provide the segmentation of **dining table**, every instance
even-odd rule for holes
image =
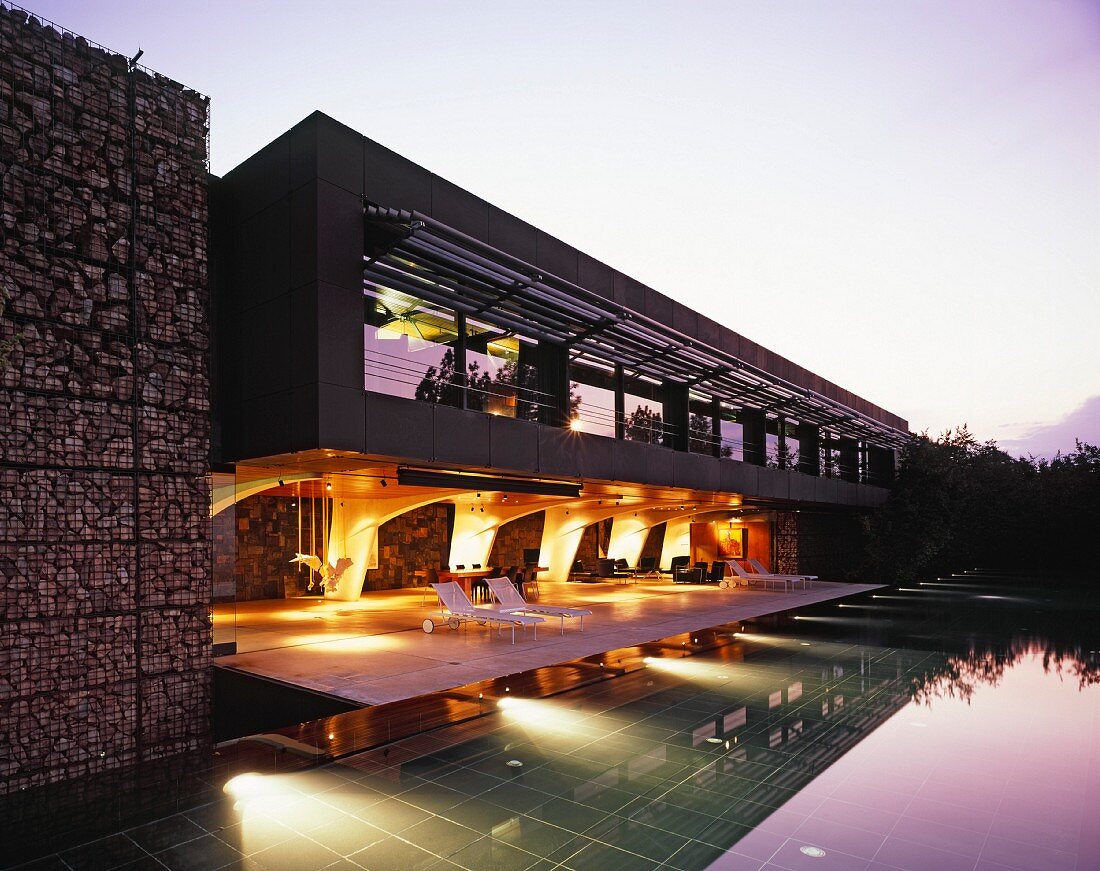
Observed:
[[[440,583],[454,581],[460,584],[468,598],[472,596],[472,586],[474,581],[483,579],[494,575],[499,570],[493,567],[480,568],[482,569],[438,570],[438,577]],[[415,576],[427,578],[428,570],[420,570],[415,572]]]

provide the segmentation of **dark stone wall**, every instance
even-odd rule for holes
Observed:
[[[596,571],[600,554],[600,539],[602,522],[596,522],[587,526],[584,531],[574,559],[582,561],[586,570],[591,571]]]
[[[298,511],[295,498],[255,495],[236,503],[235,530],[235,564],[233,573],[237,600],[278,599],[308,594],[309,572],[290,563],[298,546]],[[308,503],[302,529],[304,553],[313,553],[310,544],[310,522]],[[317,541],[322,536],[318,516]],[[319,594],[319,585],[311,592]]]
[[[0,343],[11,343],[7,361],[0,364],[0,718],[0,794],[204,747],[209,739],[211,573],[208,488],[209,418],[207,291],[207,99],[169,80],[140,70],[130,73],[126,60],[0,5],[0,290],[7,303],[0,321]]]
[[[656,560],[659,568],[660,560],[666,527],[666,523],[661,523],[652,527],[648,530],[647,537],[642,549],[639,559],[647,557],[651,557]]]
[[[777,571],[781,573],[803,573],[816,575],[825,580],[843,580],[855,578],[863,559],[858,515],[799,512],[777,512],[775,532]]]
[[[433,566],[438,567],[448,562],[454,506],[445,504],[431,504],[407,512],[381,525],[378,534],[378,569],[368,569],[364,591],[420,586],[425,582],[414,575],[415,571]]]
[[[545,519],[545,513],[541,511],[518,519],[502,525],[498,530],[489,558],[489,565],[507,568],[512,565],[522,568],[524,564],[523,553],[524,549],[540,547]]]

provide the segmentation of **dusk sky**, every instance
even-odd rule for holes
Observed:
[[[1014,451],[1048,454],[1073,448],[1073,436],[1100,443],[1100,2],[1078,2],[497,3],[93,2],[41,0],[31,10],[122,53],[144,48],[143,64],[212,96],[212,171],[221,175],[316,108],[634,277],[908,419],[914,431],[961,425]]]

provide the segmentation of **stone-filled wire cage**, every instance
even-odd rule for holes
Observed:
[[[208,98],[7,2],[0,2],[0,287],[4,300],[0,339],[8,350],[0,365],[0,739],[0,794],[206,747],[209,739],[210,687],[209,350],[207,255]]]

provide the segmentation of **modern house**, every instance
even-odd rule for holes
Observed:
[[[623,558],[633,565],[645,550],[666,566],[673,555],[712,560],[722,539],[740,538],[749,555],[784,570],[842,574],[852,511],[878,505],[893,474],[896,448],[907,438],[907,422],[806,370],[417,165],[321,113],[314,113],[219,180],[214,187],[215,361],[215,535],[224,571],[215,584],[227,595],[268,597],[301,592],[285,546],[266,572],[250,559],[236,590],[228,568],[238,554],[255,553],[275,534],[353,561],[337,597],[358,598],[360,590],[416,584],[425,566],[511,564],[537,549],[550,577],[565,580],[576,559]],[[244,524],[217,516],[234,505]]]
[[[0,2],[0,482],[0,654],[0,807],[14,829],[90,808],[119,823],[172,800],[159,784],[188,777],[211,760],[212,658],[234,647],[212,643],[211,604],[314,594],[294,554],[352,562],[328,596],[355,600],[365,591],[424,584],[419,572],[441,566],[539,563],[548,577],[566,580],[578,559],[589,568],[600,557],[669,564],[672,558],[755,557],[776,568],[839,576],[849,568],[854,517],[883,501],[907,423],[316,112],[219,180],[208,175],[208,100],[204,96],[5,2]]]

